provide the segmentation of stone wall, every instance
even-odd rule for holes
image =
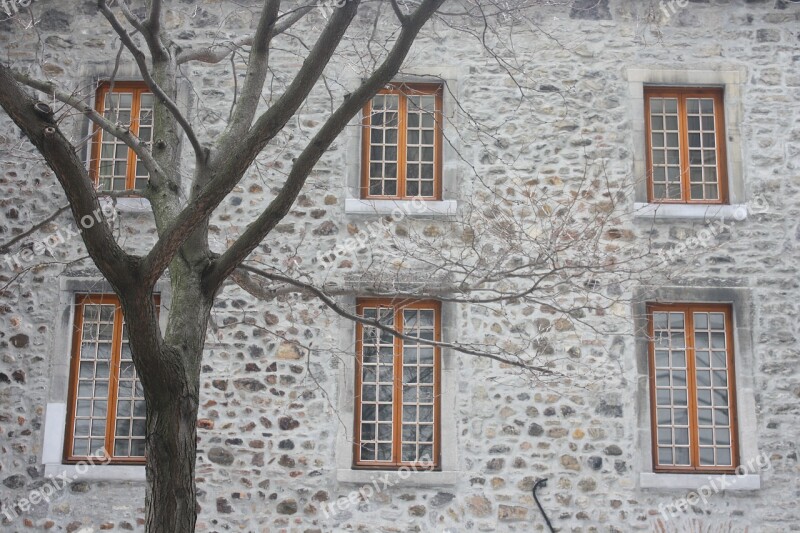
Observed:
[[[435,22],[435,32],[423,32],[403,71],[408,75],[434,71],[454,82],[451,88],[461,110],[452,110],[453,156],[448,162],[449,197],[463,208],[484,195],[476,177],[497,185],[534,177],[540,187],[565,188],[588,172],[621,189],[636,182],[637,128],[631,110],[630,69],[741,73],[740,135],[742,202],[767,206],[721,231],[708,251],[677,260],[674,278],[658,281],[688,299],[701,287],[741,290],[751,366],[735,369],[749,384],[751,423],[740,429],[772,463],[760,476],[761,489],[715,493],[680,518],[664,521],[659,506],[687,496],[687,488],[642,488],[643,459],[651,452],[641,444],[648,414],[642,390],[634,311],[648,289],[626,290],[612,310],[586,318],[593,326],[614,325],[617,334],[597,339],[544,307],[510,303],[501,315],[467,304],[448,306],[448,336],[467,342],[522,329],[545,336],[564,378],[535,384],[521,378],[517,369],[449,352],[445,368],[452,373],[453,431],[443,441],[456,458],[452,476],[431,484],[394,475],[386,481],[346,482],[337,470],[338,439],[351,428],[339,399],[348,381],[341,376],[353,354],[354,327],[313,299],[289,294],[261,303],[234,285],[227,286],[215,307],[204,359],[197,473],[201,531],[546,531],[530,492],[537,478],[550,479],[540,498],[559,531],[799,531],[797,450],[800,383],[796,370],[800,306],[796,266],[800,257],[800,4],[787,1],[634,2],[627,0],[590,0],[540,8],[531,23],[514,28],[514,50],[528,80],[537,80],[530,97],[521,101],[507,71],[473,38]],[[77,236],[28,264],[49,263],[21,274],[3,259],[0,281],[0,498],[5,510],[49,482],[43,465],[46,405],[65,398],[64,367],[69,358],[69,279],[103,288],[96,273],[81,258],[85,253]],[[411,236],[452,247],[463,245],[446,217],[410,217],[392,226],[392,240],[370,242],[370,252],[352,253],[327,270],[315,258],[368,226],[377,216],[345,214],[359,151],[349,130],[321,160],[297,205],[255,254],[263,262],[309,273],[317,280],[341,284],[360,277],[371,255],[395,242],[415,242]],[[0,24],[2,54],[20,68],[42,61],[32,72],[74,90],[111,73],[118,44],[91,1],[33,1],[36,29],[23,26],[24,13]],[[81,531],[142,529],[144,486],[140,480],[79,479],[55,490],[52,498],[0,525],[3,531],[38,529]],[[53,175],[39,161],[4,114],[0,118],[0,244],[66,203]],[[267,202],[295,155],[330,110],[331,96],[319,87],[262,163],[224,202],[211,226],[215,249],[221,249]],[[233,87],[231,65],[186,66],[185,105],[203,137],[222,132]],[[166,22],[185,45],[209,43],[219,30],[238,36],[255,23],[232,3],[170,1]],[[633,217],[635,196],[628,194],[615,223],[615,237],[631,246],[672,248],[703,228],[703,220]],[[116,228],[130,250],[142,249],[154,240],[151,215],[122,209]],[[334,98],[341,98],[358,80],[350,52],[328,74]],[[277,69],[297,69],[301,48],[294,41],[272,58]],[[79,140],[87,129],[80,117],[68,116],[62,128]],[[28,243],[74,225],[61,215]],[[474,122],[496,125],[495,144],[474,128]],[[123,61],[121,74],[131,77],[136,69]]]

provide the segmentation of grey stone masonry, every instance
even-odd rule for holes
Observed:
[[[280,294],[272,301],[259,301],[232,283],[226,284],[213,310],[202,370],[197,463],[198,531],[377,532],[547,531],[530,491],[538,478],[549,478],[538,494],[556,529],[562,532],[800,532],[798,443],[800,402],[800,3],[789,0],[580,0],[542,3],[528,21],[514,26],[505,58],[536,82],[523,102],[504,62],[486,52],[479,39],[437,20],[419,35],[399,79],[445,81],[444,198],[389,226],[393,243],[424,239],[449,252],[467,245],[450,227],[455,214],[482,204],[477,180],[502,186],[514,174],[545,188],[564,189],[588,171],[598,183],[630,192],[620,198],[612,238],[634,247],[670,250],[679,274],[619,290],[619,304],[584,318],[588,324],[614,328],[616,334],[600,337],[574,327],[547,306],[509,302],[502,318],[482,306],[451,303],[443,305],[444,339],[473,342],[518,331],[541,333],[549,339],[540,346],[566,374],[563,379],[532,383],[508,365],[443,350],[441,472],[378,473],[352,469],[354,326],[308,295]],[[50,235],[70,235],[76,226],[64,213],[0,257],[0,531],[141,531],[144,523],[144,467],[100,465],[83,468],[62,464],[75,292],[111,292],[89,261],[77,234],[49,248],[36,245]],[[720,491],[709,487],[709,476],[653,473],[644,308],[649,301],[732,303],[740,461],[753,467]],[[360,143],[357,117],[319,162],[295,206],[254,254],[263,264],[306,272],[317,282],[352,288],[337,300],[351,310],[362,284],[377,275],[366,246],[351,246],[326,269],[318,258],[391,216],[393,205],[359,201]],[[719,209],[681,205],[655,209],[640,186],[645,168],[642,89],[650,84],[720,87],[724,90],[731,204]],[[94,84],[113,73],[119,42],[91,0],[38,0],[6,19],[0,2],[1,60],[91,99]],[[257,166],[222,203],[211,222],[212,247],[219,252],[266,206],[306,141],[360,79],[358,49],[340,57]],[[57,181],[5,114],[0,112],[0,246],[67,203]],[[199,46],[251,32],[256,22],[241,2],[166,0],[165,24],[182,46]],[[212,138],[224,129],[234,88],[234,69],[228,59],[217,65],[185,64],[179,104],[203,138]],[[128,250],[143,250],[154,242],[155,228],[145,200],[119,199],[114,230]],[[306,49],[287,37],[271,58],[276,71],[296,71]],[[412,285],[422,277],[395,260],[387,240],[370,236],[367,247]],[[76,113],[65,113],[60,127],[85,151],[89,123]],[[117,71],[119,80],[138,79],[134,63],[124,53]],[[685,257],[677,250],[706,228],[707,236]],[[663,510],[686,498],[687,508],[673,517]],[[246,65],[238,55],[234,63],[240,91]],[[164,307],[169,309],[169,284],[158,285]],[[492,125],[492,143],[475,124]],[[324,8],[307,23],[324,24]],[[190,148],[185,146],[185,169],[191,169]]]

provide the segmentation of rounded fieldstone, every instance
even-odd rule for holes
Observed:
[[[229,514],[233,512],[233,510],[229,503],[227,499],[222,497],[216,499],[216,508],[219,513],[225,514]]]
[[[443,492],[439,492],[430,500],[430,504],[435,507],[439,507],[445,505],[451,501],[455,498],[454,494]]]
[[[71,493],[80,493],[80,494],[89,492],[90,486],[88,482],[82,481],[71,483],[70,488]]]
[[[601,457],[597,456],[593,456],[589,457],[588,462],[589,466],[594,470],[600,470],[602,467],[603,460]]]
[[[234,457],[232,453],[225,449],[220,447],[214,447],[209,450],[207,454],[208,460],[219,465],[228,466],[234,463]]]
[[[578,461],[574,456],[568,455],[562,455],[560,460],[562,465],[565,468],[569,470],[580,471],[580,465]]]
[[[425,506],[421,505],[414,505],[409,508],[409,513],[411,516],[420,517],[424,516],[426,514],[426,510]]]
[[[21,333],[8,338],[14,348],[26,348],[29,344],[29,337],[26,335]]]
[[[470,496],[466,501],[468,508],[472,514],[478,517],[485,517],[491,515],[491,502],[485,497],[481,495]]]
[[[300,426],[300,422],[296,420],[290,416],[284,416],[279,419],[279,427],[283,430],[291,430],[295,429]]]
[[[487,462],[486,466],[487,470],[494,471],[501,470],[504,465],[504,458],[494,458]]]
[[[528,431],[528,435],[533,436],[541,436],[544,432],[544,431],[543,427],[538,424],[534,423],[533,423],[529,426]]]
[[[608,446],[604,449],[604,453],[607,455],[614,456],[618,456],[622,455],[622,451],[620,447],[616,445],[613,444]]]
[[[252,378],[240,378],[233,381],[234,387],[240,390],[246,390],[252,392],[257,392],[266,389],[266,385],[256,379]]]
[[[509,446],[503,445],[493,445],[489,450],[489,454],[495,455],[500,454],[504,454],[509,452],[511,448]]]
[[[298,506],[296,501],[292,499],[288,499],[281,502],[277,505],[277,511],[279,514],[290,515],[297,513]]]
[[[3,480],[3,485],[11,489],[18,489],[24,487],[26,483],[25,477],[21,475],[13,475],[8,477]]]
[[[316,236],[327,236],[335,234],[339,231],[338,227],[331,221],[326,221],[312,231],[312,234]]]

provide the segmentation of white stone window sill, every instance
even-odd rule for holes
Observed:
[[[720,205],[684,204],[641,203],[637,201],[634,205],[634,217],[638,219],[653,219],[657,220],[666,219],[714,220],[719,219],[742,221],[748,217],[748,209],[746,204]]]
[[[389,483],[391,487],[423,487],[453,485],[458,481],[458,471],[441,471],[437,472],[411,471],[404,472],[381,470],[365,470],[337,469],[337,481],[345,483],[353,483],[365,485],[376,482],[381,488],[384,484],[383,480]]]
[[[151,212],[150,202],[147,199],[138,197],[124,197],[116,199],[116,209],[118,212],[129,213],[147,213]],[[113,198],[106,196],[100,196],[100,200],[101,206],[109,205],[113,205]]]
[[[45,476],[52,476],[64,480],[64,475],[68,481],[91,480],[118,481],[146,481],[145,467],[141,465],[110,465],[98,463],[94,464],[62,464],[61,459],[63,451],[67,409],[66,403],[60,402],[48,403],[45,413],[44,438],[42,461],[45,468]]]
[[[678,489],[695,490],[705,487],[715,492],[720,491],[746,491],[759,490],[761,486],[761,479],[759,474],[752,474],[739,475],[731,474],[680,474],[658,473],[641,473],[639,479],[641,488],[660,489]],[[718,489],[714,489],[715,485]]]
[[[146,481],[145,467],[141,465],[109,465],[99,464],[95,465],[87,464],[81,465],[49,464],[45,464],[45,477],[51,476],[64,481],[66,475],[66,479],[70,481],[92,480],[103,481],[131,481],[142,482]]]
[[[457,210],[457,201],[453,200],[430,201],[420,200],[368,200],[349,198],[345,200],[345,213],[353,215],[391,215],[400,212],[405,216],[417,217],[448,216],[455,215]]]

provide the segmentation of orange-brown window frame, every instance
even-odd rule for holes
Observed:
[[[114,449],[120,364],[122,341],[123,318],[121,305],[116,295],[112,294],[76,294],[74,308],[74,325],[70,363],[69,386],[65,436],[64,440],[63,463],[72,464],[87,460],[90,456],[77,456],[72,454],[73,447],[77,397],[77,389],[79,381],[79,370],[80,354],[83,332],[83,305],[88,304],[115,304],[114,326],[109,375],[108,398],[106,413],[106,428],[104,449],[107,453]],[[115,456],[107,454],[103,460],[104,464],[145,464],[144,457]],[[158,306],[160,302],[160,296],[154,295],[154,302]]]
[[[644,88],[644,113],[646,125],[646,148],[647,192],[648,202],[655,203],[696,204],[728,204],[728,186],[724,102],[724,94],[722,88],[667,87],[649,86]],[[716,157],[719,200],[691,200],[690,189],[688,126],[686,100],[692,98],[712,98],[714,102],[714,116]],[[676,98],[678,102],[678,113],[681,195],[681,199],[658,199],[654,197],[653,185],[652,138],[650,98]]]
[[[129,126],[130,132],[138,137],[139,131],[139,119],[141,108],[141,95],[152,92],[144,82],[115,82],[112,87],[111,82],[103,82],[97,88],[95,102],[95,109],[100,115],[104,115],[106,96],[111,92],[132,92],[131,122]],[[110,135],[102,130],[98,125],[94,125],[91,152],[90,174],[96,187],[99,187],[102,140],[104,135]],[[125,190],[135,190],[136,173],[138,161],[136,153],[128,147]]]
[[[683,473],[706,474],[733,473],[739,465],[738,428],[734,357],[735,349],[733,338],[732,306],[727,304],[652,303],[647,305],[647,310],[649,345],[648,355],[650,412],[651,422],[651,447],[653,471],[657,473]],[[698,410],[696,374],[694,318],[694,312],[724,313],[728,372],[727,381],[729,407],[731,462],[731,466],[716,466],[700,465],[699,453]],[[684,312],[685,349],[687,368],[687,383],[689,422],[690,465],[660,465],[658,458],[656,387],[655,341],[653,313],[658,312],[677,312]]]
[[[356,323],[356,346],[353,456],[353,469],[394,470],[405,467],[413,467],[419,470],[439,471],[441,466],[441,355],[439,346],[434,347],[434,390],[433,459],[432,464],[428,465],[401,460],[402,421],[403,339],[395,336],[393,340],[394,345],[393,404],[392,420],[393,428],[393,461],[364,461],[360,460],[362,368],[363,344],[363,324]],[[366,298],[357,301],[357,314],[362,317],[365,308],[392,308],[394,315],[393,329],[403,332],[403,309],[434,309],[434,341],[441,342],[441,302],[434,300],[400,301],[388,299]]]
[[[419,199],[425,201],[436,201],[442,199],[442,172],[443,106],[442,101],[443,85],[436,83],[391,83],[385,88],[380,90],[377,94],[395,94],[399,96],[398,120],[397,166],[397,194],[392,196],[386,195],[371,195],[369,191],[369,170],[370,160],[372,99],[365,105],[362,111],[362,132],[361,189],[360,196],[364,199]],[[406,173],[408,101],[407,97],[417,95],[435,95],[435,117],[434,152],[434,196],[406,196]]]

